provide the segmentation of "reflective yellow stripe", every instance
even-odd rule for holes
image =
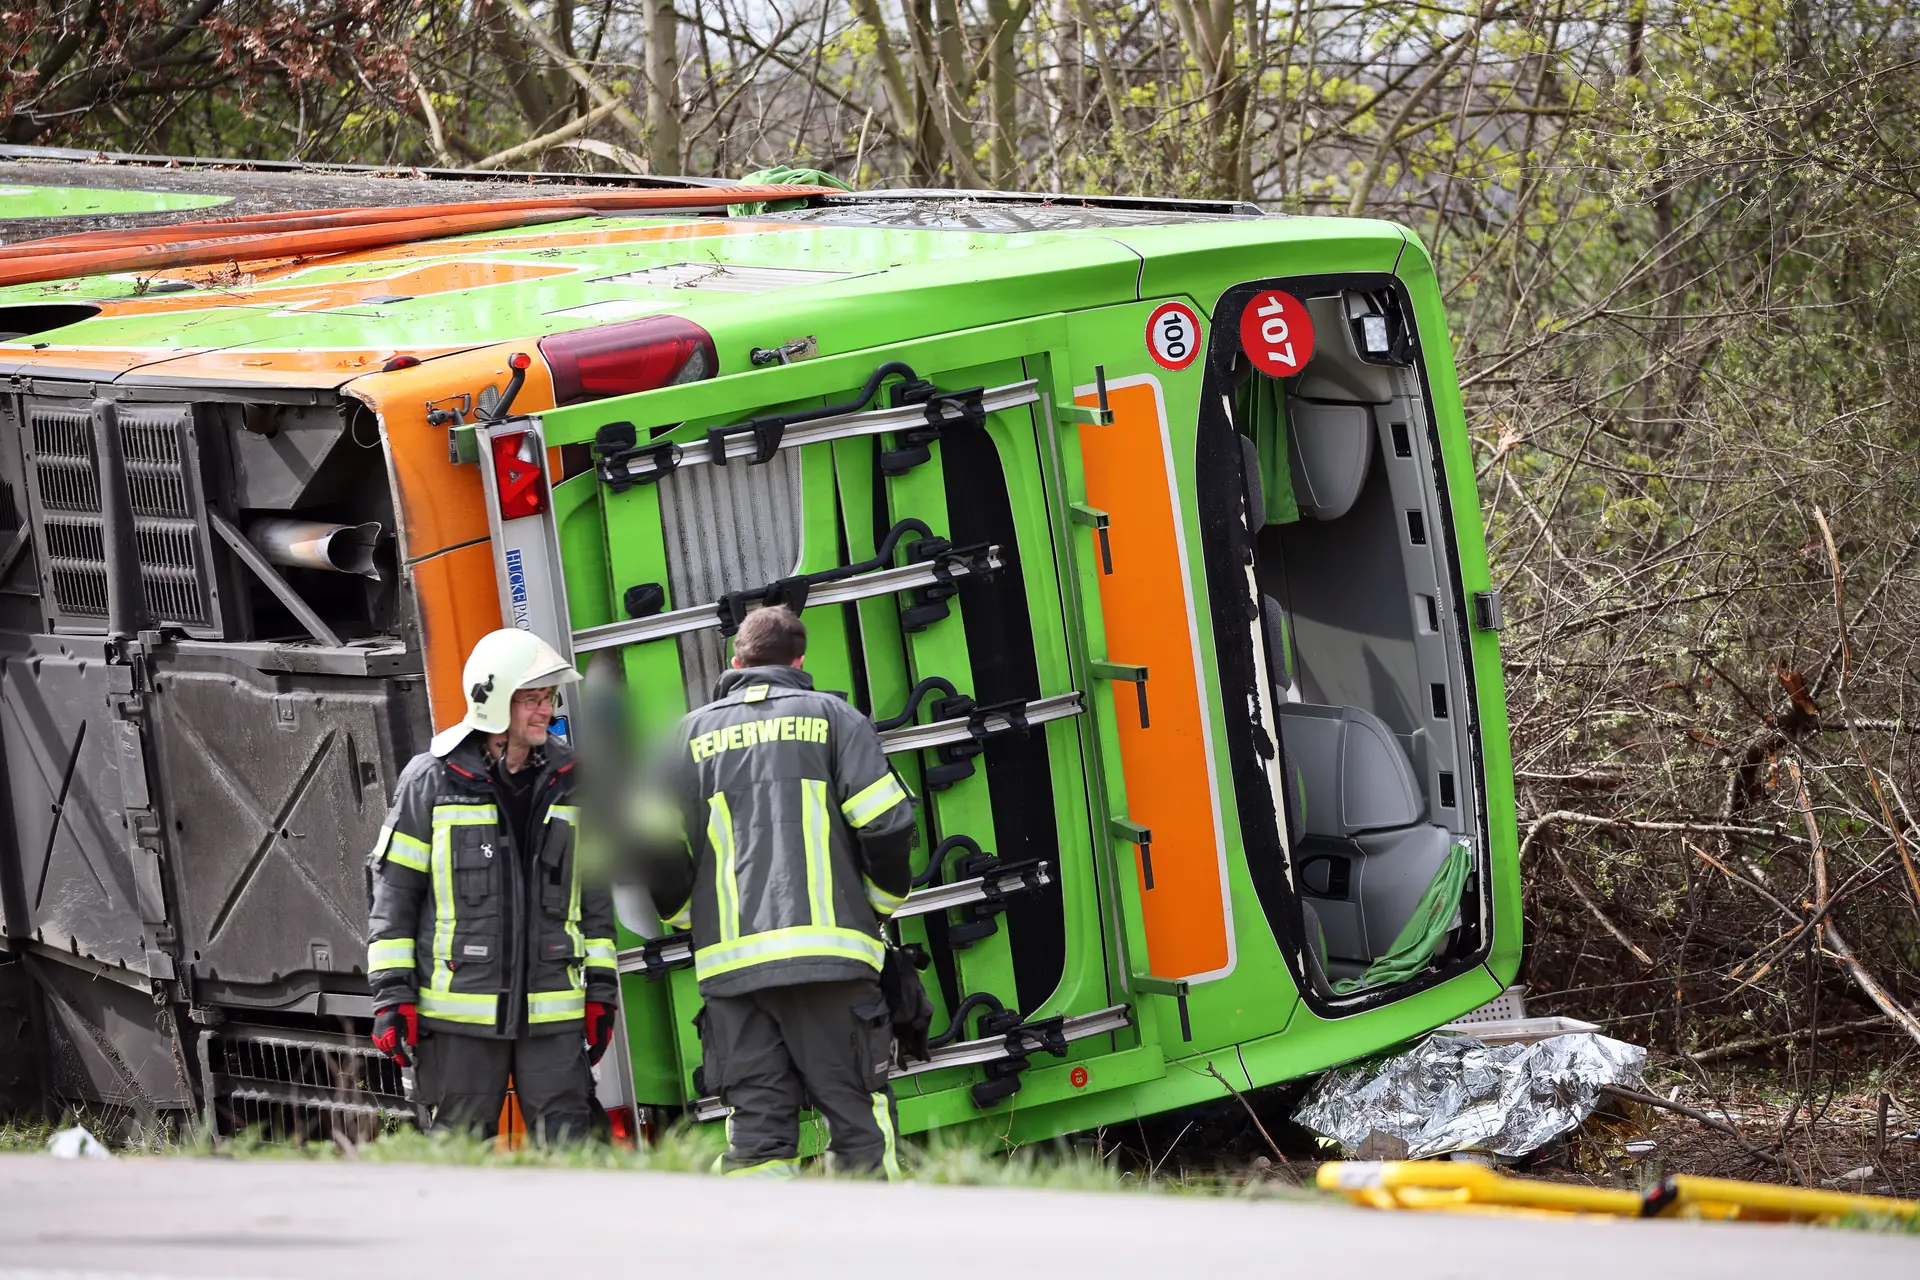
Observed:
[[[377,843],[377,848],[380,859],[424,873],[430,870],[431,848],[427,843],[383,825]]]
[[[368,945],[368,966],[370,972],[399,969],[412,970],[415,965],[415,940],[411,938],[375,940]]]
[[[883,917],[890,917],[907,901],[906,897],[892,894],[882,888],[869,878],[863,877],[867,899],[875,911]]]
[[[738,1168],[722,1170],[722,1176],[741,1178],[788,1179],[797,1175],[801,1163],[798,1157],[777,1158]]]
[[[585,1018],[585,993],[577,989],[558,992],[537,992],[528,994],[528,1022],[533,1023],[544,1023]]]
[[[893,774],[889,773],[847,800],[842,806],[842,812],[850,826],[858,830],[882,815],[895,805],[909,799],[908,794]]]
[[[443,994],[449,993],[452,981],[451,959],[457,906],[453,887],[451,833],[455,826],[498,824],[498,810],[494,804],[436,804],[432,811],[432,844],[430,849],[435,913],[435,928],[433,940],[431,987]]]
[[[835,921],[833,901],[828,796],[825,780],[802,779],[802,815],[810,920],[817,927],[831,927]]]
[[[498,810],[494,804],[458,804],[436,803],[432,811],[432,822],[435,827],[458,825],[472,825],[498,822]]]
[[[578,806],[556,804],[549,807],[547,820],[551,822],[556,820],[568,822],[577,826],[580,820]]]
[[[580,928],[582,906],[579,850],[576,848],[572,861],[570,894],[568,914],[565,924],[566,931],[573,944],[575,957],[585,957],[588,953],[588,947]]]
[[[702,980],[751,966],[783,960],[803,958],[853,959],[870,965],[877,970],[881,968],[884,956],[882,944],[875,938],[853,929],[802,926],[765,932],[734,941],[722,943],[695,951],[696,976]]]
[[[617,953],[613,939],[589,938],[585,940],[585,965],[589,968],[605,968],[617,970]]]
[[[717,792],[711,799],[707,836],[714,855],[719,937],[723,944],[732,942],[740,937],[739,894],[733,821],[724,792]]]
[[[456,919],[456,905],[452,877],[451,827],[435,823],[431,853],[435,919],[430,987],[443,993],[450,989],[452,976],[451,968],[452,942]]]
[[[884,1140],[883,1168],[888,1181],[901,1180],[901,1173],[897,1152],[897,1139],[893,1121],[889,1095],[883,1091],[872,1094],[875,1120]]]
[[[691,899],[689,898],[670,916],[663,919],[662,924],[669,929],[683,931],[691,929]]]
[[[418,1012],[423,1016],[445,1021],[478,1025],[493,1025],[497,1020],[497,996],[490,994],[460,994],[427,988],[419,991]]]

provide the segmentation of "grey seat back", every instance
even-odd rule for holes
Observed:
[[[1292,440],[1293,475],[1296,501],[1302,513],[1323,522],[1345,515],[1358,499],[1367,479],[1375,435],[1369,410],[1365,405],[1312,402],[1293,397],[1287,404]]]
[[[1425,819],[1426,803],[1403,746],[1384,723],[1365,709],[1289,702],[1277,707],[1281,735],[1289,758],[1300,772],[1304,802],[1303,824],[1307,834],[1341,839],[1367,832],[1409,826]]]
[[[1274,596],[1266,595],[1263,601],[1263,624],[1267,658],[1268,674],[1280,701],[1289,702],[1297,700],[1297,680],[1290,623],[1280,603]]]

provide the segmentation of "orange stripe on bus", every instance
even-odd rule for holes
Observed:
[[[357,379],[344,389],[379,413],[398,503],[403,549],[413,579],[432,717],[436,727],[445,727],[465,714],[460,672],[475,641],[502,625],[484,493],[478,466],[449,461],[447,428],[426,423],[430,406],[460,407],[458,392],[475,397],[484,386],[504,387],[509,379],[508,355],[520,350],[535,356],[513,408],[520,412],[540,412],[554,406],[551,374],[532,339],[459,352],[409,368]]]
[[[1130,820],[1150,829],[1154,886],[1141,892],[1152,973],[1171,979],[1213,973],[1229,966],[1231,955],[1207,735],[1192,633],[1192,604],[1180,561],[1176,505],[1166,466],[1167,436],[1156,383],[1151,380],[1108,389],[1114,424],[1079,431],[1088,502],[1109,514],[1113,573],[1098,577],[1109,660],[1148,667],[1149,727],[1142,729],[1131,686],[1116,686],[1113,691]],[[1093,395],[1081,395],[1078,404],[1095,404]]]
[[[431,717],[436,732],[458,722],[466,711],[461,678],[466,658],[480,637],[503,626],[497,591],[491,540],[453,550],[410,567],[420,620]]]
[[[422,262],[386,275],[320,283],[291,280],[257,284],[240,291],[229,290],[216,293],[148,294],[105,302],[102,313],[106,317],[246,309],[266,312],[296,308],[316,312],[368,304],[365,299],[392,296],[411,298],[477,289],[586,271],[583,264],[525,263],[476,257]]]

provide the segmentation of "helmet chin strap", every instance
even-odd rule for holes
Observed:
[[[485,753],[490,763],[498,761],[504,756],[509,772],[516,772],[525,767],[539,744],[517,742],[510,722],[507,731],[486,736],[484,746]]]
[[[489,763],[498,763],[504,756],[509,772],[516,772],[525,767],[532,753],[532,747],[527,745],[520,746],[517,751],[510,732],[487,736],[485,743],[485,750]],[[514,757],[518,754],[517,763]]]

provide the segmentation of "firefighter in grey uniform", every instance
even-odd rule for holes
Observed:
[[[716,700],[684,717],[664,759],[665,791],[650,827],[678,856],[655,857],[650,888],[663,911],[684,903],[669,925],[692,929],[696,975],[702,998],[703,1081],[732,1109],[722,1172],[784,1176],[797,1168],[799,1110],[809,1097],[830,1125],[829,1153],[834,1168],[898,1177],[895,1107],[889,1083],[893,1052],[891,1018],[877,978],[885,956],[880,923],[903,903],[911,881],[912,797],[888,766],[878,732],[867,718],[838,696],[816,691],[801,666],[807,632],[791,611],[775,606],[750,613],[736,637],[733,667],[716,685]]]
[[[618,996],[611,891],[584,881],[578,807],[571,802],[576,762],[565,744],[548,734],[555,687],[579,676],[553,648],[527,632],[507,628],[482,637],[464,666],[468,713],[407,765],[373,854],[368,970],[375,1001],[374,1045],[403,1066],[417,1059],[420,1099],[434,1109],[434,1125],[494,1135],[510,1078],[531,1134],[556,1141],[585,1137],[592,1127],[592,1067],[608,1045]]]

